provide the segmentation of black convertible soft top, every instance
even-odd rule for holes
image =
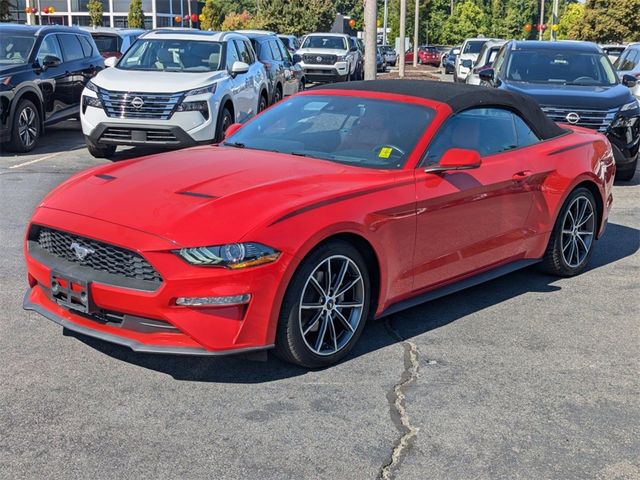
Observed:
[[[517,93],[498,89],[478,86],[435,81],[419,80],[374,80],[321,85],[312,90],[334,89],[378,92],[412,96],[448,104],[455,113],[474,107],[500,107],[509,109],[519,114],[529,125],[539,137],[546,140],[563,134],[564,130],[544,114],[534,99]]]

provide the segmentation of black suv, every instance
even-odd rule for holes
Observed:
[[[89,32],[71,27],[0,24],[0,142],[3,148],[18,152],[27,152],[34,148],[45,126],[74,117],[79,117],[80,98],[85,85],[104,66],[104,62]]]
[[[640,110],[638,102],[628,89],[635,86],[637,79],[626,74],[620,82],[609,59],[597,45],[589,42],[561,41],[557,42],[537,41],[510,41],[504,45],[494,60],[493,67],[479,73],[483,84],[532,96],[541,106],[542,110],[554,121],[577,125],[600,131],[606,135],[612,146],[617,168],[616,178],[629,181],[634,175],[638,159],[640,144]]]

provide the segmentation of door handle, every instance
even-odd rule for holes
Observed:
[[[512,177],[514,181],[522,181],[530,177],[532,173],[530,170],[526,170],[515,173]]]

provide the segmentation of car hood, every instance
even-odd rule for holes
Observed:
[[[161,93],[173,93],[192,89],[211,84],[225,77],[229,74],[225,71],[189,73],[181,72],[143,71],[132,71],[115,68],[105,68],[92,80],[94,84],[107,90]]]
[[[351,167],[332,162],[270,152],[217,146],[203,146],[141,158],[95,168],[72,177],[48,195],[40,207],[62,210],[117,224],[162,237],[183,246],[197,246],[236,242],[258,227],[269,225],[294,210],[348,192],[393,180],[397,173]]]
[[[0,76],[5,76],[20,73],[25,70],[32,68],[30,64],[8,64],[4,65],[0,65]]]
[[[633,100],[632,96],[628,88],[620,84],[608,87],[596,86],[572,86],[528,83],[520,82],[504,82],[503,86],[508,90],[532,96],[540,105],[580,108],[587,108],[610,109],[617,108]]]

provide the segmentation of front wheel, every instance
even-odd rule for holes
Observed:
[[[17,107],[12,121],[11,136],[10,140],[7,146],[10,151],[19,152],[27,152],[32,150],[36,145],[41,133],[41,125],[39,111],[32,101],[25,99],[20,101]]]
[[[582,187],[573,191],[566,200],[561,210],[553,230],[543,259],[542,268],[547,272],[558,276],[569,277],[581,273],[585,268],[592,253],[598,226],[598,212],[593,194],[587,189]]]
[[[281,309],[276,336],[275,353],[286,361],[310,368],[324,367],[339,361],[349,352],[360,336],[370,312],[370,277],[364,258],[351,244],[341,241],[332,241],[321,246],[309,254],[296,271],[286,292]]]
[[[233,122],[234,121],[233,116],[229,110],[226,106],[221,113],[219,121],[216,130],[216,136],[215,141],[220,142],[224,139],[224,135],[226,131]]]
[[[637,158],[628,166],[623,170],[618,169],[616,172],[616,180],[627,181],[632,180],[635,174],[637,166],[638,161]]]
[[[111,159],[114,155],[116,151],[117,147],[116,145],[95,145],[87,141],[86,145],[89,152],[94,158],[101,158]]]

